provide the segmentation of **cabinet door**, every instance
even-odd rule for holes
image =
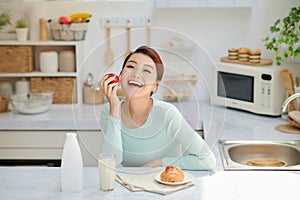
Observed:
[[[68,132],[77,132],[71,130],[69,131],[0,131],[0,160],[61,160],[62,152],[65,139],[65,134]],[[100,152],[102,136],[100,131],[78,131],[78,137],[79,142],[81,150],[83,156],[84,166],[97,166],[97,156]]]

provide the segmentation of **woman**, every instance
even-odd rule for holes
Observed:
[[[102,152],[114,152],[117,156],[117,164],[121,164],[124,166],[134,166],[155,167],[173,165],[186,169],[195,170],[211,170],[215,168],[216,162],[214,155],[203,139],[192,129],[175,106],[166,102],[161,101],[151,98],[152,94],[156,92],[163,75],[164,67],[161,59],[155,50],[145,46],[143,46],[127,56],[123,64],[120,76],[120,82],[121,86],[124,91],[126,98],[120,101],[116,93],[118,83],[110,83],[115,77],[104,76],[100,83],[104,93],[109,103],[103,109],[101,113],[101,126],[103,134]]]

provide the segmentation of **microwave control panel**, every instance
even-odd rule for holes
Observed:
[[[272,81],[272,76],[269,74],[262,74],[261,77],[261,106],[264,108],[271,108],[272,104],[271,100],[272,92],[272,84],[271,79]]]

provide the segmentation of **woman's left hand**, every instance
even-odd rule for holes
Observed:
[[[162,165],[162,159],[160,158],[161,159],[156,159],[148,162],[143,165],[143,167],[161,167]]]

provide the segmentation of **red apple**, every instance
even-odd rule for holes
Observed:
[[[60,16],[58,20],[59,23],[62,24],[71,24],[72,22],[71,18],[68,16]]]
[[[119,76],[113,73],[109,73],[108,75],[107,73],[108,78],[113,77],[115,78],[110,82],[108,83],[110,84],[115,83],[119,83],[120,79]]]
[[[73,18],[72,23],[83,23],[84,22],[83,18],[79,17],[75,17],[77,18]]]

